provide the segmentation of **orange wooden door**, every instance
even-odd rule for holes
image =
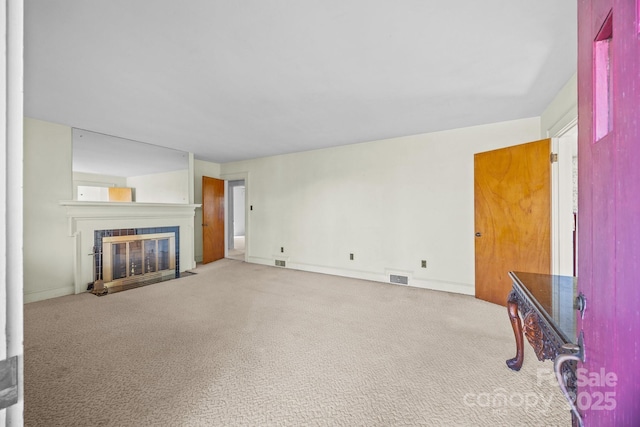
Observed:
[[[202,213],[203,221],[202,225],[203,235],[203,263],[207,263],[224,258],[225,253],[224,246],[224,181],[219,179],[203,176],[202,181]]]
[[[550,139],[538,141],[474,155],[475,233],[475,290],[477,298],[505,306],[512,285],[507,271],[518,271],[551,274],[551,218]]]

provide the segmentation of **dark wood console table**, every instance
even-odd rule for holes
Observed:
[[[577,344],[576,325],[577,314],[574,304],[577,294],[577,281],[574,277],[518,272],[508,272],[514,284],[512,290],[508,297],[508,311],[516,342],[516,356],[506,361],[509,368],[517,371],[521,368],[523,361],[523,333],[533,348],[537,357],[541,361],[547,359],[554,360],[558,354],[563,352],[561,348],[566,344]],[[522,313],[522,323],[518,312]]]
[[[538,359],[542,361],[548,359],[555,361],[554,369],[562,390],[571,406],[573,415],[573,425],[582,426],[582,421],[575,404],[577,389],[577,380],[576,376],[577,360],[584,360],[584,351],[582,339],[578,337],[576,329],[577,317],[584,311],[585,299],[577,292],[577,279],[573,277],[520,272],[509,272],[513,285],[507,301],[508,312],[516,342],[516,356],[506,361],[508,367],[516,371],[520,370],[524,359],[523,334],[532,346]]]

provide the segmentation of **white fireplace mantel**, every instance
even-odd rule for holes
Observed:
[[[133,202],[103,202],[61,201],[60,204],[66,208],[70,236],[74,237],[74,278],[75,294],[85,292],[88,284],[94,282],[93,272],[94,230],[159,227],[170,227],[177,226],[180,230],[180,271],[195,268],[194,229],[194,221],[195,209],[201,206],[200,204],[139,203]]]

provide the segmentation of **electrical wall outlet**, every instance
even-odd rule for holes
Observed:
[[[423,268],[427,268],[427,262],[426,260],[422,260],[421,263],[421,267]]]
[[[350,253],[350,260],[354,260],[354,254],[352,253]]]
[[[280,249],[281,254],[282,253],[284,252],[284,248],[282,246]]]

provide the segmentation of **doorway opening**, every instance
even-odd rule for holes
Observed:
[[[573,122],[564,129],[557,133],[553,141],[553,152],[558,154],[557,161],[552,166],[552,208],[553,214],[552,225],[552,274],[567,276],[577,276],[578,253],[577,249],[578,185],[578,152],[577,123]]]
[[[245,222],[245,198],[246,188],[244,179],[228,181],[228,200],[227,198],[228,213],[227,242],[228,242],[227,251],[227,257],[244,261],[245,259],[246,237]]]

